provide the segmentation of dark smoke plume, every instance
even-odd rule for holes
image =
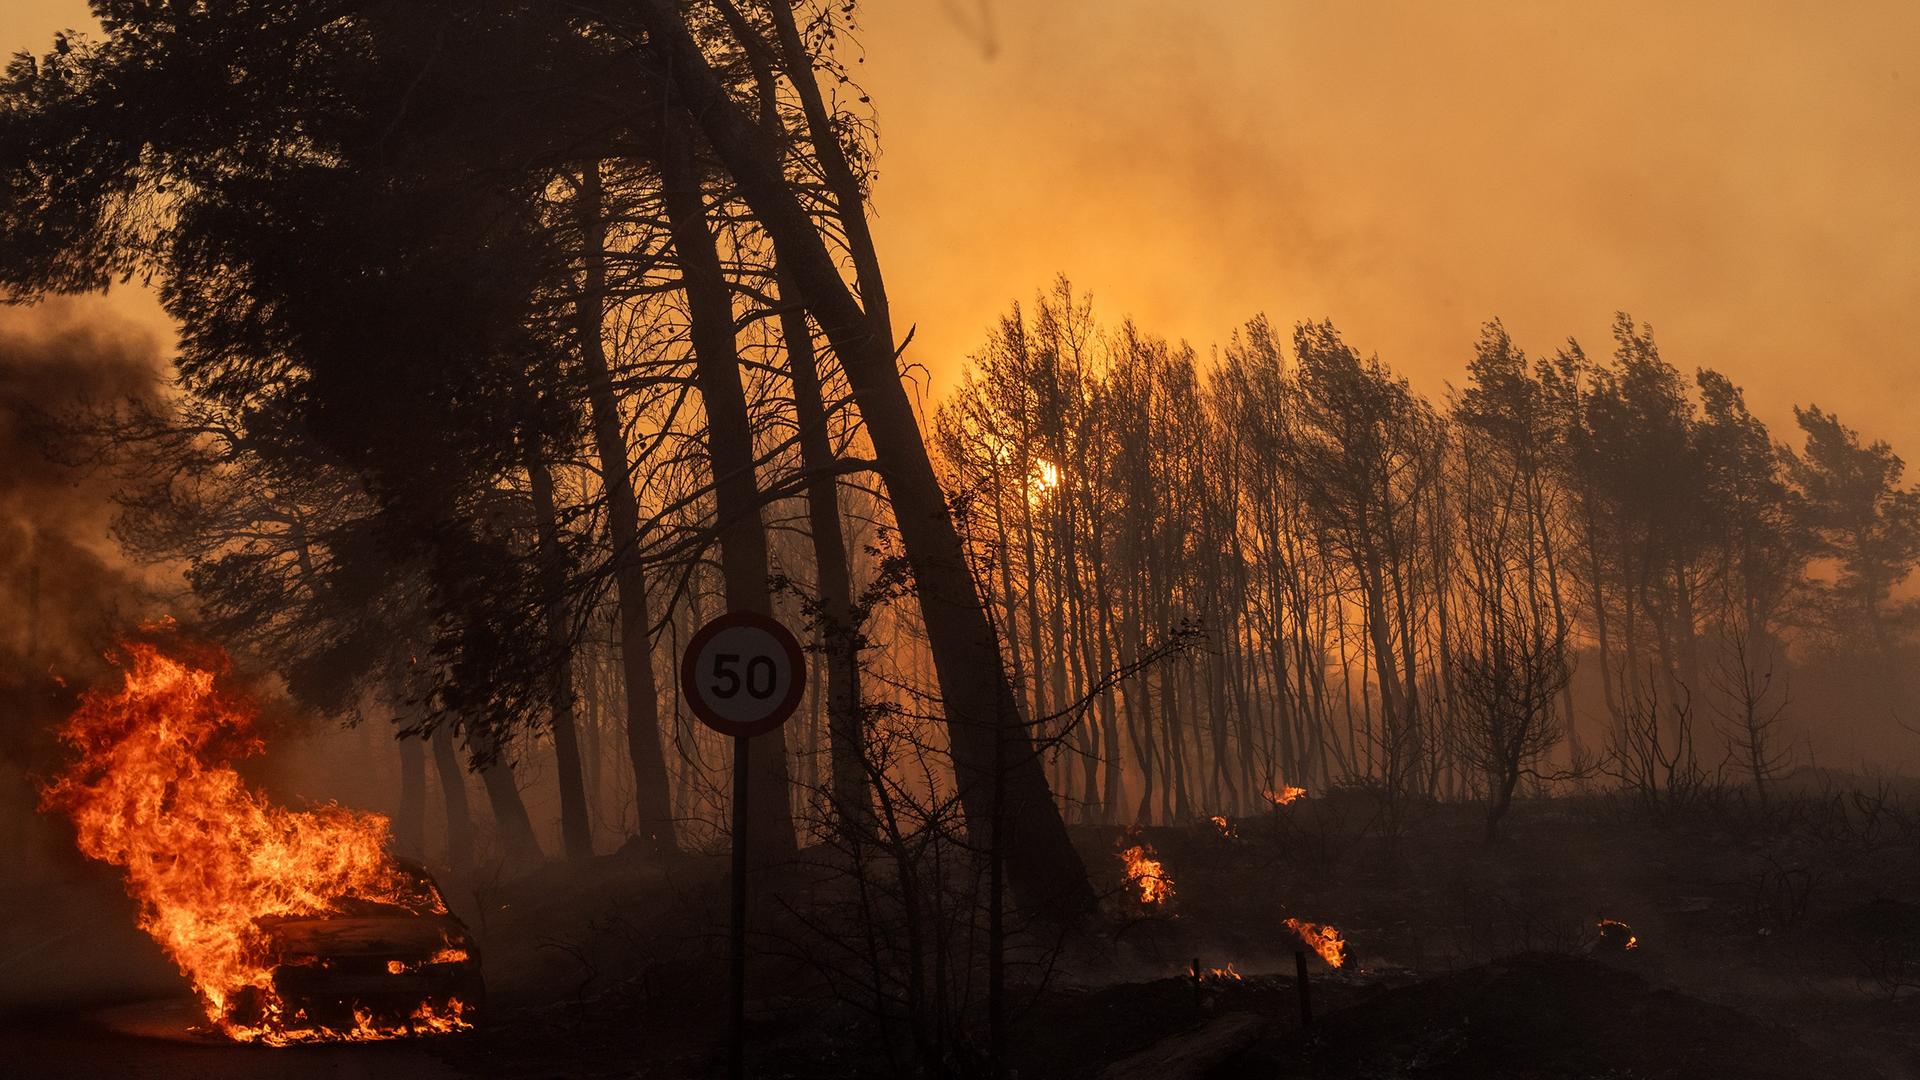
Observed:
[[[0,837],[13,833],[9,849],[22,841],[23,812],[33,801],[26,774],[45,768],[52,746],[51,727],[71,706],[75,692],[105,670],[101,655],[118,634],[150,614],[150,596],[137,571],[118,558],[110,533],[113,514],[112,486],[96,467],[102,448],[88,445],[83,421],[160,393],[166,368],[158,343],[145,333],[101,315],[97,304],[60,300],[30,308],[0,307],[0,704],[0,823]]]

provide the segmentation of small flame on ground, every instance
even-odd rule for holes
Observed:
[[[1217,982],[1222,983],[1243,981],[1243,976],[1238,972],[1233,963],[1229,962],[1224,968],[1211,968],[1203,978],[1203,982]]]
[[[1237,829],[1227,817],[1219,815],[1213,815],[1208,819],[1213,825],[1223,839],[1232,840],[1237,838]]]
[[[369,1010],[358,1006],[353,1010],[354,1026],[343,1030],[332,1030],[296,1027],[278,1028],[268,1026],[244,1027],[222,1027],[223,1032],[237,1041],[246,1042],[258,1041],[274,1046],[282,1046],[323,1042],[361,1042],[387,1040],[405,1035],[444,1034],[471,1029],[472,1025],[462,1017],[467,1007],[458,997],[451,997],[440,1008],[429,1002],[422,1002],[410,1015],[406,1024],[398,1027],[380,1024]],[[295,1021],[305,1020],[304,1015],[296,1014]]]
[[[1162,906],[1174,895],[1174,881],[1168,876],[1152,845],[1138,836],[1137,830],[1130,829],[1122,833],[1119,857],[1124,864],[1127,882],[1139,891],[1138,902],[1145,906]]]
[[[127,890],[139,903],[139,926],[159,942],[192,983],[208,1019],[230,1039],[274,1045],[329,1040],[357,1041],[464,1028],[462,1001],[421,1002],[409,1022],[382,1026],[367,1009],[356,1007],[351,1029],[304,1027],[304,1011],[289,1012],[276,987],[272,940],[258,920],[271,916],[311,917],[333,913],[344,900],[373,901],[424,914],[444,914],[444,903],[398,866],[387,853],[387,818],[328,804],[301,812],[278,807],[250,788],[228,762],[263,751],[250,708],[216,688],[216,672],[166,655],[153,645],[133,642],[111,659],[123,669],[124,686],[89,690],[58,734],[80,757],[42,789],[43,806],[71,816],[82,853],[124,868]],[[208,664],[223,669],[224,656]]]
[[[1638,948],[1638,940],[1629,925],[1618,920],[1603,918],[1596,924],[1602,941],[1617,945],[1623,951],[1632,951]]]
[[[1345,961],[1345,944],[1338,930],[1329,925],[1312,923],[1289,917],[1283,924],[1290,930],[1310,949],[1318,954],[1330,967],[1341,968]]]
[[[1307,792],[1305,788],[1294,786],[1283,786],[1277,790],[1268,789],[1262,792],[1262,796],[1271,804],[1277,807],[1287,805],[1305,796]]]

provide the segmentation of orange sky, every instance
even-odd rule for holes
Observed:
[[[1498,314],[1529,349],[1548,350],[1570,332],[1601,353],[1613,309],[1651,321],[1673,363],[1721,367],[1747,387],[1757,411],[1780,426],[1791,403],[1815,401],[1920,460],[1920,414],[1908,406],[1920,371],[1920,75],[1906,59],[1920,35],[1920,4],[1691,4],[1217,2],[1180,13],[1147,0],[868,0],[862,36],[869,60],[855,69],[878,104],[883,146],[876,221],[898,320],[919,325],[913,356],[945,384],[996,314],[1064,269],[1111,317],[1132,313],[1148,328],[1207,346],[1259,309],[1283,322],[1328,316],[1435,396],[1460,372],[1479,322]],[[55,26],[86,19],[80,0],[8,0],[0,10],[0,47],[43,46]]]

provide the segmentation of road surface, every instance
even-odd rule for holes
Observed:
[[[287,1080],[451,1080],[462,1075],[442,1062],[431,1039],[277,1048],[232,1045],[195,1035],[191,1029],[198,1013],[191,999],[182,998],[108,1007],[16,1012],[0,1016],[0,1072],[12,1080],[245,1080],[260,1078]]]

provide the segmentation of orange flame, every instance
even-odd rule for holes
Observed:
[[[1209,819],[1224,840],[1232,840],[1237,838],[1237,829],[1227,817],[1219,815],[1213,815]]]
[[[1329,925],[1317,924],[1288,917],[1283,924],[1298,936],[1303,944],[1317,953],[1332,968],[1341,968],[1345,961],[1345,944],[1338,930]]]
[[[1162,906],[1174,896],[1174,882],[1166,873],[1151,844],[1138,837],[1136,831],[1129,829],[1122,836],[1119,856],[1125,866],[1126,881],[1139,890],[1139,902],[1146,906]]]
[[[1217,982],[1222,983],[1243,981],[1243,976],[1238,972],[1233,963],[1229,962],[1224,968],[1211,968],[1202,979],[1203,982]]]
[[[123,867],[128,892],[139,902],[139,922],[190,979],[208,1019],[231,1039],[275,1045],[327,1039],[359,1040],[467,1027],[460,1000],[421,1004],[408,1024],[378,1027],[368,1011],[356,1006],[351,1030],[304,1027],[304,1014],[288,1016],[275,984],[271,940],[256,920],[267,916],[324,916],[346,901],[374,901],[418,912],[445,913],[444,903],[394,863],[386,852],[387,818],[327,804],[303,812],[280,808],[247,785],[228,761],[262,751],[251,708],[215,689],[216,674],[162,654],[152,645],[130,642],[114,660],[123,670],[124,686],[89,690],[58,734],[80,757],[42,789],[43,806],[71,816],[83,854]]]
[[[1631,951],[1637,949],[1638,942],[1629,925],[1618,920],[1603,918],[1597,924],[1602,941],[1618,945],[1622,951]]]
[[[1294,786],[1283,786],[1278,790],[1267,789],[1262,792],[1263,798],[1276,807],[1287,805],[1307,795],[1306,788]]]

